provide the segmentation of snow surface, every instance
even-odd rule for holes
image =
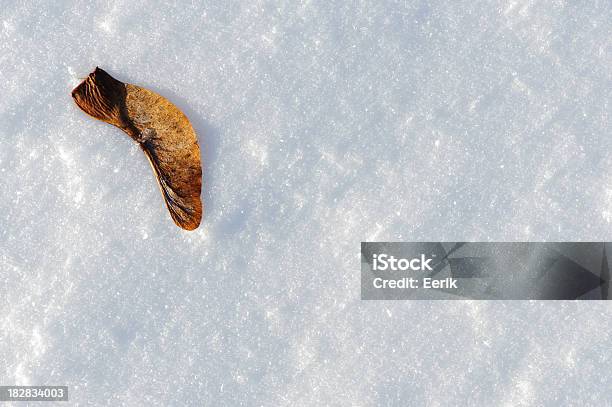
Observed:
[[[0,0],[0,271],[0,384],[53,384],[70,386],[71,405],[314,405],[611,405],[612,309],[609,302],[361,302],[359,241],[412,240],[612,240],[612,126],[610,121],[612,85],[612,4],[609,0],[389,1],[167,2],[36,2]],[[192,120],[203,150],[205,218],[197,232],[182,232],[171,221],[144,156],[122,131],[88,117],[73,104],[69,91],[97,65],[119,79],[153,89],[177,104]]]

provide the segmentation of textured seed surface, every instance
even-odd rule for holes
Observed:
[[[160,95],[139,86],[123,83],[113,78],[99,67],[72,91],[72,95],[77,105],[89,115],[118,127],[124,131],[139,144],[151,164],[170,214],[177,225],[186,230],[192,230],[198,227],[202,218],[201,189],[201,174],[200,151],[194,130],[188,119],[176,106]]]

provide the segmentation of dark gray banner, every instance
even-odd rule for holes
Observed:
[[[533,242],[520,243],[514,242],[495,243],[485,242],[361,242],[361,299],[367,300],[448,299],[561,300],[604,300],[609,298],[609,272],[607,256],[611,249],[612,243],[604,242],[537,243]]]

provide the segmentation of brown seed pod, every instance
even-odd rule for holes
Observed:
[[[78,107],[91,116],[120,128],[139,144],[149,161],[157,178],[160,189],[172,218],[177,225],[186,230],[195,230],[199,225],[202,217],[201,188],[201,176],[200,151],[195,133],[187,117],[174,105],[162,96],[138,86],[121,82],[115,79],[102,69],[97,68],[71,92]]]

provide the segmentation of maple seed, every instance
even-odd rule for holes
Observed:
[[[194,230],[199,226],[202,216],[202,204],[200,199],[202,170],[200,160],[200,151],[195,133],[188,119],[176,106],[160,95],[138,86],[124,83],[115,79],[102,69],[97,68],[71,92],[75,102],[84,112],[95,118],[111,124],[119,128],[129,135],[141,148],[150,162],[158,182],[161,192],[172,218],[177,225],[186,230]]]

